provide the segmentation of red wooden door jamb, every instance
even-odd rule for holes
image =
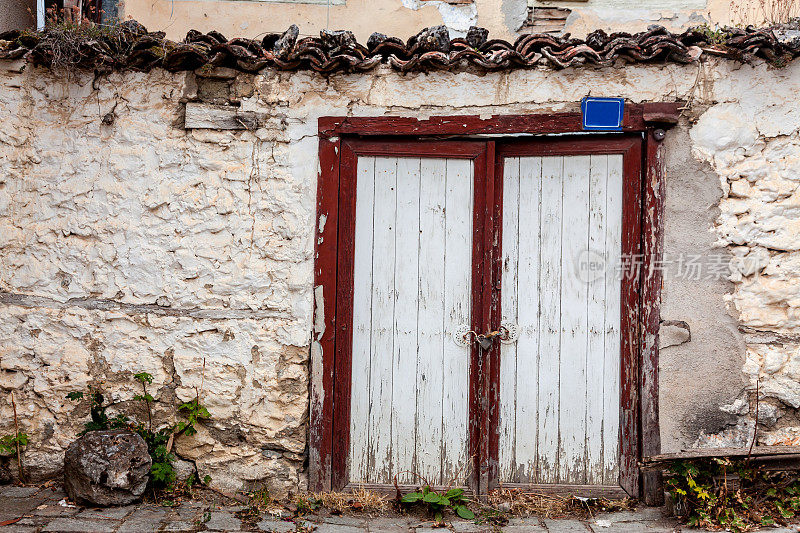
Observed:
[[[331,423],[328,428],[324,420],[317,419],[311,424],[322,424],[316,428],[330,432],[330,447],[319,454],[320,458],[330,456],[329,476],[314,475],[315,480],[330,478],[330,489],[337,490],[348,486],[348,458],[350,438],[351,363],[352,359],[353,277],[355,225],[357,160],[359,156],[388,156],[439,157],[473,159],[474,163],[474,184],[476,207],[473,213],[473,263],[486,253],[484,233],[486,226],[482,218],[488,209],[483,206],[484,193],[493,181],[486,176],[487,162],[486,143],[473,141],[406,141],[399,145],[396,141],[346,139],[338,142],[340,160],[336,194],[338,198],[338,233],[336,241],[336,287],[329,289],[324,287],[323,292],[336,294],[334,307],[330,329],[335,331],[332,345],[328,344],[334,355],[332,366],[332,389],[323,389],[322,398],[332,397]],[[480,397],[477,363],[480,355],[473,344],[470,359],[470,405],[469,420],[479,420],[480,410],[476,400]],[[478,467],[479,455],[476,449],[479,426],[470,423],[468,443],[471,456]],[[485,320],[480,303],[476,297],[473,301],[471,329],[477,330]],[[481,270],[473,276],[472,291],[476,295],[484,283]],[[472,488],[477,489],[477,469],[473,467]],[[327,442],[324,438],[317,438],[317,442]]]
[[[492,291],[492,327],[497,328],[502,319],[500,301],[502,270],[502,214],[503,162],[506,157],[606,154],[621,154],[623,158],[623,224],[622,251],[623,257],[639,258],[641,253],[641,240],[642,142],[640,133],[622,136],[598,136],[575,138],[552,138],[512,141],[504,144],[498,151],[495,174],[498,176],[494,202],[496,212],[493,237],[494,247]],[[620,418],[621,430],[620,485],[629,495],[639,496],[638,452],[640,428],[637,422],[639,409],[637,379],[639,364],[638,338],[640,307],[638,270],[634,270],[622,279],[621,354],[621,403]],[[496,480],[499,456],[500,347],[495,345],[490,354],[489,393],[491,409],[489,460],[492,472],[491,479]],[[591,493],[591,487],[575,486]],[[612,494],[613,488],[597,488]],[[536,486],[537,489],[545,490],[545,486]]]
[[[314,329],[312,339],[309,450],[309,487],[314,490],[332,490],[344,481],[333,472],[343,466],[341,452],[334,454],[334,449],[347,450],[340,441],[334,444],[334,421],[347,417],[335,400],[336,390],[350,385],[334,381],[335,355],[339,350],[337,338],[342,326],[336,317],[341,313],[339,296],[346,297],[338,288],[342,281],[338,276],[349,276],[352,288],[352,268],[348,275],[338,261],[341,251],[341,225],[348,223],[339,217],[340,198],[347,197],[347,184],[341,182],[340,173],[354,169],[355,160],[344,154],[342,136],[388,137],[396,140],[418,136],[501,134],[546,134],[582,132],[580,113],[495,116],[486,119],[475,116],[432,117],[426,120],[398,117],[320,117],[319,122],[320,149],[320,173],[318,182],[314,277]],[[663,498],[661,479],[656,473],[639,476],[635,463],[642,456],[660,452],[658,410],[658,339],[661,274],[657,266],[663,245],[664,173],[663,130],[677,123],[681,103],[627,104],[623,121],[623,132],[641,133],[644,145],[639,163],[643,175],[638,192],[626,189],[625,194],[637,194],[643,207],[635,217],[641,260],[639,282],[628,297],[635,299],[636,316],[629,316],[628,338],[636,361],[628,381],[634,385],[638,416],[623,423],[635,425],[641,441],[623,460],[632,462],[636,489],[648,504],[658,504]],[[490,380],[483,383],[470,383],[471,408],[478,403],[473,393],[488,400],[474,419],[487,421],[494,403],[477,387],[489,387]],[[483,211],[488,228],[495,228],[498,222],[495,218],[497,192],[490,187],[499,180],[489,179],[481,185],[495,202],[488,202]],[[487,460],[488,469],[483,472],[475,467],[473,486],[481,492],[486,491],[496,465]],[[491,435],[480,441],[470,438],[470,452],[487,458],[493,455]],[[490,307],[497,291],[493,288],[473,301],[473,311]],[[474,264],[483,265],[490,251],[472,251],[485,259]],[[489,258],[486,273],[497,268]],[[478,364],[480,358],[473,351],[471,364]],[[397,144],[392,144],[390,154],[397,155]],[[470,436],[480,428],[470,426]],[[488,315],[479,325],[488,326]],[[494,167],[487,158],[488,173]],[[482,269],[475,282],[486,274]],[[476,174],[480,163],[476,158]],[[486,374],[491,378],[492,368]]]

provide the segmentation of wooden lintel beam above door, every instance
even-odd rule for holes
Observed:
[[[350,134],[363,136],[456,135],[520,134],[550,134],[583,132],[581,112],[567,112],[565,113],[535,113],[524,115],[495,115],[486,119],[476,115],[443,116],[420,119],[409,117],[320,117],[319,122],[320,135],[330,136],[340,134]],[[666,127],[677,123],[681,112],[685,105],[685,102],[651,102],[639,104],[626,104],[622,132],[644,131],[649,127],[659,126]]]

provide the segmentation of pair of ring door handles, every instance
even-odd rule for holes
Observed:
[[[518,335],[518,327],[514,324],[503,322],[497,330],[491,331],[481,334],[469,329],[469,326],[461,326],[454,334],[454,340],[457,344],[467,347],[474,342],[483,350],[490,350],[496,340],[504,344],[510,344],[516,342]]]

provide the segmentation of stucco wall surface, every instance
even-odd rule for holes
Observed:
[[[0,63],[0,234],[0,435],[12,431],[11,391],[15,394],[21,427],[32,437],[24,458],[34,478],[56,474],[65,448],[87,419],[88,405],[65,400],[66,393],[92,385],[102,387],[118,412],[136,413],[134,372],[151,372],[158,420],[174,419],[176,404],[199,395],[213,416],[196,435],[178,437],[175,451],[225,491],[263,484],[277,493],[305,488],[317,166],[317,117],[329,115],[390,115],[499,114],[574,110],[585,94],[623,96],[634,102],[682,99],[689,102],[680,124],[667,134],[666,254],[733,258],[734,274],[697,280],[668,272],[664,283],[661,409],[663,449],[745,440],[752,430],[752,388],[760,376],[762,440],[769,442],[800,433],[795,407],[800,407],[800,240],[799,236],[800,116],[793,101],[800,88],[800,63],[780,70],[712,61],[704,64],[478,74],[466,72],[399,75],[383,67],[368,75],[322,76],[266,71],[256,77],[223,73],[213,79],[189,73],[116,73],[97,78],[86,72],[55,73],[16,63]],[[261,114],[260,128],[250,131],[184,130],[184,103],[197,100],[231,102]]]
[[[469,2],[448,2],[443,0],[269,0],[124,0],[123,17],[133,17],[153,31],[165,31],[169,39],[181,40],[190,29],[220,31],[228,37],[262,38],[266,33],[281,33],[291,24],[298,24],[302,35],[318,35],[321,29],[348,29],[354,32],[360,42],[366,42],[370,34],[375,31],[406,39],[425,27],[443,24],[449,28],[452,36],[462,36],[471,24],[488,28],[492,37],[513,41],[522,33],[530,33],[530,28],[522,27],[528,16],[528,7],[562,7],[572,10],[563,30],[577,36],[583,36],[596,29],[634,32],[645,31],[649,25],[658,24],[676,32],[699,24],[764,24],[765,17],[780,0],[744,0],[734,3],[729,0],[664,0],[660,1],[614,0],[592,0],[575,2],[570,0],[476,0]]]

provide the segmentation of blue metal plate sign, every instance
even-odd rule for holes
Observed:
[[[622,129],[622,125],[624,109],[624,98],[618,98],[584,97],[581,102],[582,120],[583,130],[619,131]]]

